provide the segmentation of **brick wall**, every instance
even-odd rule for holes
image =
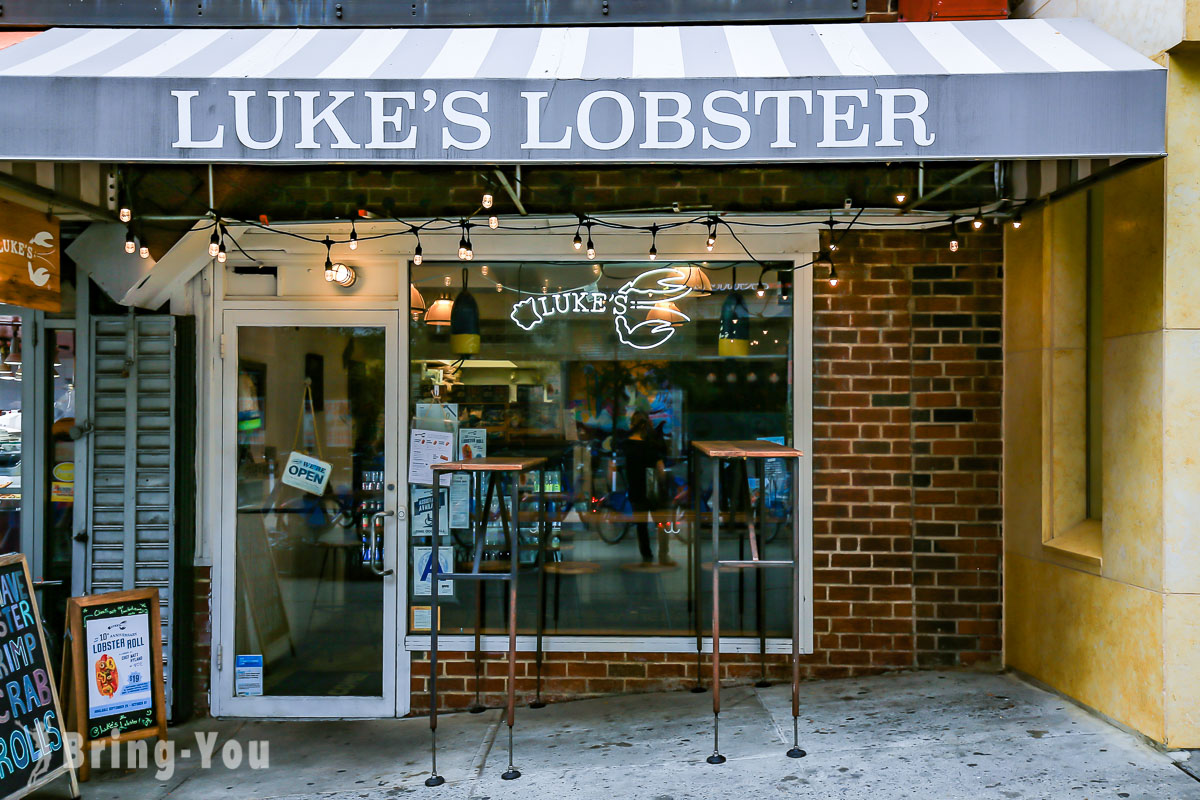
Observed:
[[[195,583],[193,589],[193,616],[192,620],[193,642],[192,686],[193,690],[193,713],[198,716],[208,716],[210,709],[211,660],[212,642],[211,611],[211,567],[198,565],[195,569]]]
[[[898,10],[898,0],[866,0],[866,13],[864,19],[867,22],[897,22],[899,17]]]
[[[831,288],[824,271],[814,276],[814,654],[803,658],[803,674],[809,678],[844,677],[898,668],[997,665],[1000,655],[1001,280],[1001,236],[994,230],[963,235],[964,248],[951,254],[946,232],[853,233],[842,239],[837,253],[839,284]],[[549,699],[691,687],[696,679],[695,656],[687,653],[552,653],[545,658],[543,693]],[[474,703],[474,662],[468,653],[439,654],[439,695],[446,708],[464,708]],[[505,654],[493,653],[484,657],[482,693],[488,706],[504,702]],[[729,655],[722,658],[722,681],[749,682],[758,677],[757,655]],[[414,654],[411,708],[418,714],[428,708],[426,654]],[[534,688],[534,666],[528,653],[518,660],[518,692],[528,699]],[[787,656],[770,656],[768,673],[773,680],[788,680]]]

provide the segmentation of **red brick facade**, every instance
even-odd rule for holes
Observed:
[[[994,230],[963,236],[964,248],[951,254],[948,233],[911,231],[854,233],[842,239],[837,255],[839,284],[831,288],[824,270],[814,276],[814,654],[803,658],[805,677],[843,677],[900,668],[995,664],[1000,658],[1001,572],[1001,236]],[[549,699],[691,687],[697,678],[694,653],[550,653],[543,668],[543,695]],[[474,657],[465,653],[441,653],[439,694],[446,708],[464,708],[474,703]],[[503,703],[505,654],[486,654],[482,690],[489,705]],[[749,682],[758,676],[757,655],[722,655],[722,680]],[[412,685],[414,714],[428,709],[427,660],[415,653]],[[532,654],[520,654],[517,691],[527,698],[534,690]],[[771,678],[787,680],[786,656],[769,658]]]
[[[889,669],[998,663],[1000,652],[1001,280],[1001,237],[995,231],[964,235],[964,249],[951,254],[946,233],[909,231],[852,233],[842,240],[837,254],[839,285],[831,288],[824,270],[814,276],[814,655],[804,657],[804,675],[816,678],[857,675]],[[544,694],[548,699],[690,687],[696,680],[695,656],[688,653],[549,653],[543,668]],[[208,712],[211,638],[209,570],[201,569],[195,588],[195,701],[198,714]],[[462,708],[473,703],[474,657],[465,653],[442,653],[440,691],[446,708]],[[502,701],[506,668],[502,654],[485,654],[483,691],[491,705]],[[758,675],[756,655],[724,655],[723,680],[750,681]],[[418,714],[427,707],[427,660],[414,653],[411,708]],[[531,654],[523,654],[518,664],[518,691],[527,697],[535,690]],[[787,678],[786,656],[770,657],[770,675],[779,681]]]

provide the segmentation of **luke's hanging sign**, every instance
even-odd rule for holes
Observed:
[[[0,302],[46,311],[61,311],[59,221],[55,217],[16,204],[0,201]]]

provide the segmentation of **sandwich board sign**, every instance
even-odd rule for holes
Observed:
[[[72,797],[79,797],[77,780],[70,761],[65,722],[48,656],[38,607],[24,556],[20,554],[0,555],[0,681],[5,697],[0,703],[0,799],[9,800],[22,797],[63,775],[69,776]]]
[[[67,610],[69,645],[64,654],[64,693],[72,729],[81,736],[82,762],[79,767],[80,781],[89,779],[91,747],[123,741],[156,737],[161,741],[166,741],[167,731],[158,588],[147,588],[69,598]]]

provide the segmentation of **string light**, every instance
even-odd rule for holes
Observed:
[[[580,227],[583,224],[583,220],[582,216],[579,220],[572,242],[573,248],[577,251],[581,249],[583,245],[583,242],[580,235]]]
[[[985,224],[985,220],[980,210],[975,216],[972,220],[972,227],[976,230],[981,230]]]
[[[462,229],[462,236],[461,234],[457,255],[460,260],[468,260],[468,249],[467,230],[465,221],[461,223]]]
[[[715,246],[717,239],[717,223],[715,218],[709,218],[708,223],[708,233],[706,239],[706,250],[712,252]]]
[[[499,220],[497,216],[493,215],[488,218],[488,224],[489,228],[494,230],[498,228]]]
[[[473,248],[470,237],[470,232],[471,222],[464,222],[464,228],[466,244],[466,260],[473,260],[474,256]]]
[[[657,225],[651,225],[650,230],[652,241],[648,254],[650,260],[656,260],[658,253],[656,245],[656,236],[659,229]]]
[[[830,258],[830,263],[828,280],[830,287],[836,287],[839,282],[835,264]]]
[[[213,231],[210,240],[208,251],[210,257],[216,257],[218,254],[220,246],[219,222],[214,222]],[[134,252],[131,250],[127,250],[127,252]]]
[[[1022,226],[1022,217],[1020,212],[1016,212],[1012,218],[1011,223],[1013,230],[1019,230]]]
[[[354,220],[352,220],[348,245],[351,250],[356,250],[358,246],[358,237]]]
[[[225,241],[227,232],[224,226],[218,223],[219,241],[218,252],[216,258],[219,263],[226,263],[227,259],[227,251]]]
[[[763,276],[765,273],[765,267],[759,277],[755,291],[757,297],[761,298],[765,297],[767,289],[766,285],[763,282]]]
[[[134,236],[131,228],[127,228],[125,240],[124,249],[127,254],[133,254],[137,249]]]
[[[594,259],[596,256],[596,250],[592,238],[592,223],[590,219],[585,224],[588,233],[586,245],[586,255],[588,259]]]
[[[143,244],[139,250],[139,254],[140,258],[145,259],[149,258],[150,254],[149,248]]]
[[[119,218],[121,222],[125,223],[129,223],[132,218],[132,213],[130,208],[124,206],[119,209]]]
[[[961,245],[958,232],[957,223],[957,217],[951,217],[951,238],[949,244],[949,248],[950,252],[958,252]]]
[[[900,190],[895,193],[894,198],[896,205],[903,206],[907,202],[908,198],[907,192]]]
[[[482,197],[481,204],[484,209],[488,209],[492,208],[494,201],[493,195],[489,193],[485,193]]]
[[[410,232],[412,232],[416,240],[413,256],[413,264],[418,266],[422,264],[423,260],[423,252],[419,236],[418,229],[414,226],[410,226]]]

